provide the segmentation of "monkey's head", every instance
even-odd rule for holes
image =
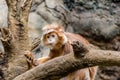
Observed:
[[[42,30],[43,30],[43,35],[41,39],[44,46],[46,46],[50,48],[51,49],[58,49],[64,45],[67,41],[67,37],[65,36],[64,31],[62,28],[63,27],[58,26],[51,24],[53,25],[49,25],[45,26]]]
[[[60,32],[64,32],[64,31],[63,27],[62,27],[56,23],[52,23],[54,24],[49,24],[42,28],[43,34],[45,34],[51,31],[51,30],[54,31]]]

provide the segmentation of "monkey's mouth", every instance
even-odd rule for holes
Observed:
[[[48,43],[48,45],[47,46],[51,48],[52,46],[52,48],[56,46],[56,44],[54,43]]]
[[[51,46],[54,44],[50,43],[48,44]]]
[[[48,46],[50,47],[54,47],[54,44],[53,43],[49,43]]]

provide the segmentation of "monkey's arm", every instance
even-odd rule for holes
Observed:
[[[38,58],[37,61],[38,65],[39,64],[43,63],[51,59],[48,55],[47,57]]]
[[[47,61],[51,59],[49,56],[45,57],[39,58],[36,60],[35,60],[33,55],[30,51],[26,51],[25,54],[24,54],[27,60],[29,67],[32,68],[38,65]]]

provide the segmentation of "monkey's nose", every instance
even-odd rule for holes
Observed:
[[[51,46],[54,44],[50,43],[48,44]]]

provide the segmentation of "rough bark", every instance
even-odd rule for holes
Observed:
[[[23,54],[24,54],[24,51],[29,50],[30,50],[28,35],[28,26],[27,28],[28,21],[28,17],[32,0],[6,0],[8,7],[8,29],[1,29],[2,35],[2,40],[1,38],[5,51],[6,56],[7,54],[7,60],[5,64],[4,63],[4,68],[2,68],[3,74],[3,79],[7,80],[11,80],[15,77],[24,72],[27,71],[28,67],[26,60]]]
[[[120,52],[114,51],[104,50],[100,50],[96,48],[91,48],[92,46],[90,45],[86,47],[81,45],[82,44],[75,43],[74,45],[73,43],[74,53],[71,53],[64,56],[58,57],[49,61],[38,66],[26,72],[21,75],[17,76],[14,80],[30,80],[28,79],[33,80],[55,80],[60,79],[60,78],[65,76],[71,72],[75,71],[79,69],[98,65],[104,66],[102,65],[107,66],[111,66],[116,65],[120,66]]]
[[[39,46],[39,45],[41,41],[39,37],[38,37],[36,38],[32,41],[32,42],[30,50],[32,51],[34,49],[38,46]]]

